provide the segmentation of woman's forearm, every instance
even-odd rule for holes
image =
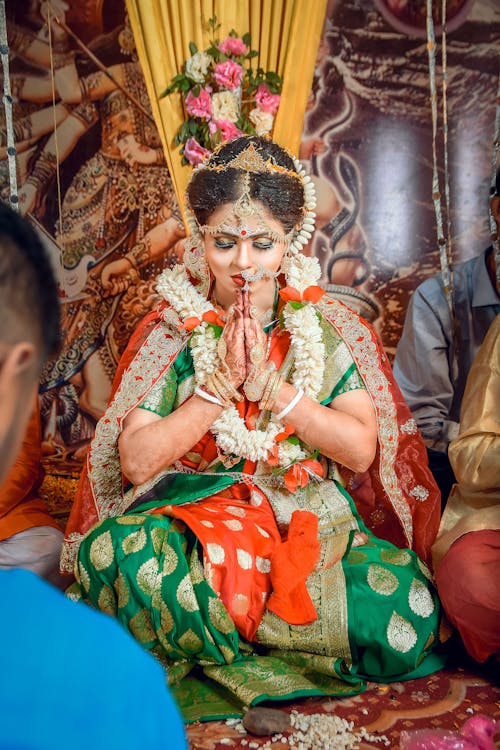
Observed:
[[[355,415],[339,408],[323,406],[312,399],[305,396],[301,398],[293,409],[283,418],[283,422],[294,426],[296,435],[304,442],[324,455],[340,464],[357,472],[366,471],[374,460],[377,440],[376,420],[369,396],[363,391],[359,391],[356,399],[358,403]],[[297,393],[297,388],[285,382],[281,387],[273,407],[273,412],[278,415],[292,400]]]
[[[209,429],[222,411],[222,407],[206,401],[198,395],[194,395],[168,416],[153,421],[143,422],[149,413],[137,408],[127,419],[119,440],[119,448],[122,471],[133,484],[139,485],[151,478],[190,451]]]

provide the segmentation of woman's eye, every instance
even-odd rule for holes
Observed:
[[[230,240],[220,238],[216,238],[215,240],[215,244],[217,248],[224,249],[229,249],[235,246],[235,242]]]
[[[271,241],[267,240],[257,240],[253,242],[255,249],[262,250],[268,250],[272,248],[273,247],[273,243]]]

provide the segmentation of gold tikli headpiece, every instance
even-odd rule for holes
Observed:
[[[291,155],[295,169],[291,170],[275,163],[271,156],[266,159],[251,141],[248,146],[227,164],[213,164],[213,158],[224,144],[217,147],[209,159],[196,167],[194,173],[201,171],[223,172],[229,169],[235,169],[243,173],[243,191],[228,214],[216,225],[200,225],[189,207],[188,220],[191,231],[191,235],[186,244],[184,262],[191,274],[197,278],[208,293],[209,275],[202,246],[202,237],[206,234],[227,234],[241,238],[255,236],[264,234],[275,242],[283,242],[287,247],[287,252],[293,255],[301,250],[302,246],[308,243],[314,230],[314,223],[316,202],[314,188],[311,178],[306,175],[299,161]],[[300,224],[284,235],[277,232],[269,227],[262,216],[262,209],[252,199],[250,193],[250,174],[263,174],[265,173],[286,175],[300,182],[304,193],[303,218]],[[247,222],[250,216],[256,216],[259,220],[258,226],[251,229]]]

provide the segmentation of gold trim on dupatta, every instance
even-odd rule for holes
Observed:
[[[374,406],[377,418],[378,437],[380,452],[380,478],[392,506],[401,524],[410,548],[413,541],[413,525],[411,509],[402,492],[395,469],[399,442],[399,431],[395,404],[390,389],[389,381],[378,365],[378,357],[376,344],[370,331],[352,311],[342,303],[325,295],[317,305],[318,309],[337,331],[349,348]]]

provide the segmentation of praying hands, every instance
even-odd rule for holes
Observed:
[[[227,367],[227,376],[232,385],[236,388],[253,380],[260,375],[266,366],[266,355],[267,337],[258,320],[252,315],[249,291],[237,289],[236,294],[236,301],[232,308],[221,339],[221,344],[219,348],[219,356]]]

